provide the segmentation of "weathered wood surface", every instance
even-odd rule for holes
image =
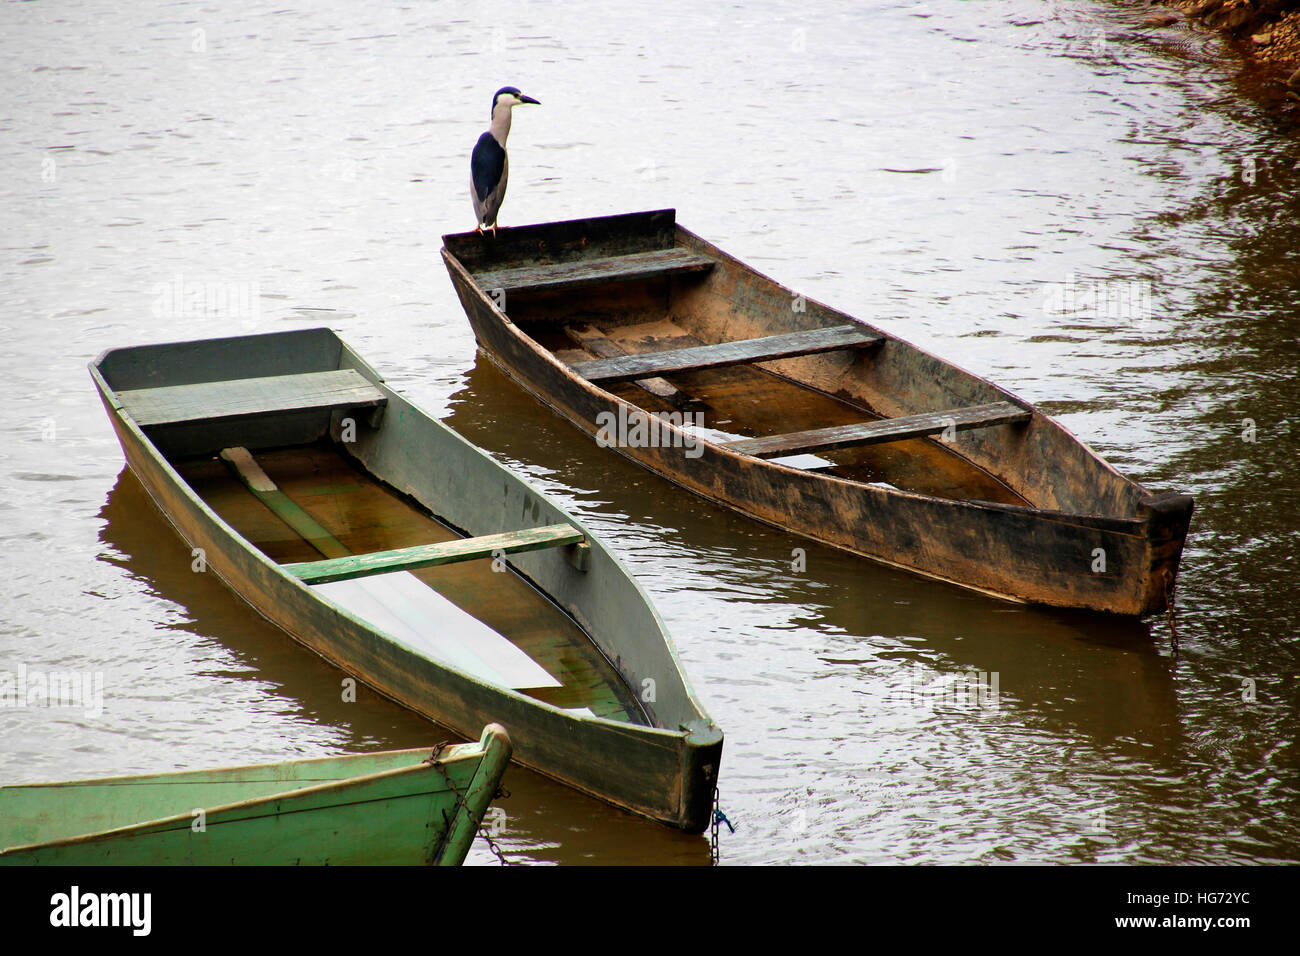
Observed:
[[[567,523],[406,548],[348,556],[313,562],[300,562],[283,565],[284,570],[308,584],[317,584],[351,579],[403,570],[412,570],[491,557],[498,553],[513,554],[553,547],[578,544],[585,540],[585,535]]]
[[[486,290],[503,290],[507,294],[523,290],[534,291],[556,291],[614,282],[628,282],[677,275],[703,272],[713,268],[713,260],[682,249],[672,248],[650,252],[580,260],[552,264],[532,265],[481,272],[475,277],[480,287]]]
[[[603,359],[615,359],[629,355],[628,351],[599,330],[584,324],[577,323],[565,326],[565,334],[574,342]],[[659,376],[634,380],[634,384],[658,398],[677,404],[689,400],[672,384]]]
[[[874,344],[880,341],[880,337],[856,326],[843,326],[835,328],[822,329],[652,353],[633,354],[625,357],[598,360],[577,365],[572,370],[589,381],[611,383],[643,378],[649,375],[690,371],[770,361]]]
[[[471,273],[514,267],[530,262],[571,260],[581,258],[620,256],[660,250],[674,246],[675,210],[665,209],[624,215],[616,218],[575,220],[568,223],[556,223],[543,237],[532,227],[502,227],[490,238],[476,232],[443,236],[445,245]]]
[[[354,369],[341,369],[332,371],[217,381],[122,391],[117,398],[141,427],[278,412],[360,407],[377,407],[386,403],[385,395]]]
[[[249,490],[253,494],[301,537],[327,558],[338,559],[349,556],[351,552],[339,542],[322,526],[295,502],[280,490],[245,448],[234,447],[222,450],[219,457],[229,465]]]
[[[1148,512],[1146,489],[1121,475],[1057,423],[993,384],[892,335],[883,334],[883,347],[866,362],[836,352],[788,359],[767,378],[780,379],[810,398],[784,398],[778,408],[749,401],[745,367],[699,372],[691,380],[691,395],[708,405],[725,428],[753,435],[812,430],[877,414],[896,420],[925,410],[1003,403],[1021,404],[1030,417],[1021,427],[970,429],[961,442],[886,442],[843,450],[839,456],[857,461],[870,454],[883,469],[825,475],[798,472],[725,449],[692,460],[668,444],[618,445],[616,451],[694,493],[765,522],[872,559],[1007,599],[1138,615],[1164,610],[1163,582],[1176,576],[1192,502],[1181,496],[1168,514]],[[577,312],[621,341],[630,338],[628,326],[657,326],[667,320],[703,343],[790,333],[848,323],[852,317],[808,299],[806,313],[789,308],[796,294],[678,225],[668,235],[672,210],[514,228],[510,248],[494,247],[471,234],[444,236],[443,258],[481,349],[509,376],[575,425],[594,435],[602,415],[617,414],[630,399],[627,391],[587,381],[547,352],[539,337]],[[537,255],[587,257],[639,243],[686,249],[716,261],[715,268],[695,282],[669,284],[660,309],[633,285],[604,288],[598,299],[559,294],[494,301],[475,281],[479,257],[490,256],[493,269],[536,260]],[[892,482],[899,473],[908,485],[931,484],[932,465],[947,467],[945,455],[966,469],[952,487],[923,492]],[[862,411],[846,421],[824,405],[828,399]],[[1001,496],[981,491],[979,477],[1001,486]],[[1097,548],[1106,552],[1105,572],[1093,571]],[[787,422],[769,422],[779,410]]]
[[[1011,403],[992,403],[938,412],[769,436],[725,443],[724,447],[741,454],[764,458],[897,441],[943,433],[949,429],[959,432],[973,429],[1029,421],[1031,413]]]

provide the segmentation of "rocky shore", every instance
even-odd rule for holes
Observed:
[[[1300,0],[1165,0],[1160,4],[1145,2],[1149,14],[1143,22],[1144,27],[1156,29],[1173,26],[1185,18],[1202,27],[1220,32],[1248,65],[1252,85],[1266,104],[1300,123]]]

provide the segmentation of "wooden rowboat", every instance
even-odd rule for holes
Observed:
[[[1137,615],[1163,610],[1171,598],[1193,504],[1186,494],[1155,495],[1117,472],[1061,426],[1025,401],[881,330],[792,292],[676,224],[673,209],[445,237],[442,256],[481,347],[502,370],[552,409],[618,452],[690,490],[762,521],[878,561],[1011,600]]]
[[[14,785],[0,788],[0,865],[461,865],[508,765],[511,746],[505,729],[495,724],[485,728],[479,743],[300,760],[284,763],[52,783]]]
[[[694,695],[661,620],[627,571],[582,525],[493,460],[387,388],[379,375],[328,329],[109,350],[90,367],[132,471],[193,551],[195,570],[215,573],[260,613],[305,645],[383,694],[466,737],[494,719],[510,727],[515,761],[610,803],[690,832],[701,832],[710,819],[723,738]]]

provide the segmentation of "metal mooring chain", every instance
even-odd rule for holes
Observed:
[[[1171,582],[1171,576],[1167,568],[1162,571],[1164,583],[1164,592],[1166,603],[1167,620],[1169,628],[1172,648],[1174,655],[1178,653],[1179,645],[1176,627],[1176,618],[1174,600],[1174,589]]]
[[[710,837],[711,849],[711,866],[719,865],[720,850],[719,839],[719,789],[715,786],[711,819]]]
[[[440,760],[443,750],[452,743],[444,741],[437,744],[426,762],[437,768],[442,775],[447,786],[457,797],[457,807],[465,807],[465,797],[454,784]],[[485,823],[480,822],[476,832],[485,840],[490,850],[497,858],[503,866],[520,864],[506,859],[501,849],[490,834]],[[443,847],[450,832],[450,823],[444,810],[444,822],[446,826],[443,837],[434,855],[436,857]],[[493,799],[509,797],[509,792],[499,787]]]
[[[516,861],[506,859],[500,847],[492,837],[487,823],[481,822],[477,832],[485,841],[502,866],[523,865]],[[509,798],[510,794],[504,787],[500,787],[494,796],[493,800]]]
[[[715,866],[719,865],[720,849],[720,842],[719,838],[720,830],[719,823],[726,823],[730,833],[734,834],[736,828],[720,808],[719,788],[715,785],[710,830],[711,856],[711,865]]]

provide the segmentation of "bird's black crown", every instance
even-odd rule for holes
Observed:
[[[513,94],[517,95],[522,92],[517,88],[512,86],[506,86],[498,90],[494,95],[492,103],[492,107],[494,108],[498,99],[504,94]]]

